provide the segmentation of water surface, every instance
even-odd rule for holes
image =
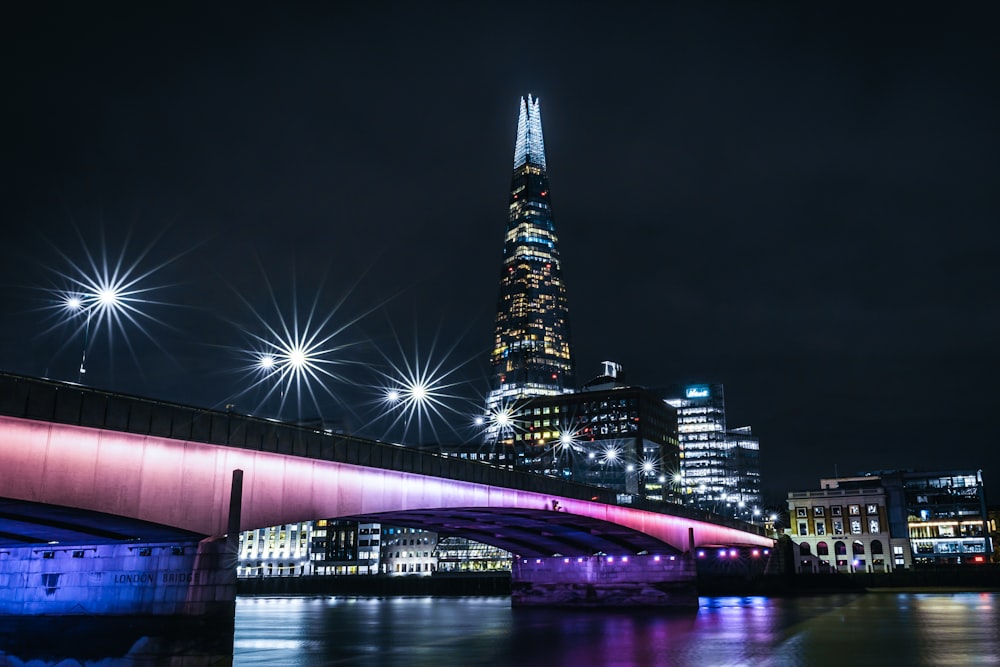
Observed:
[[[619,611],[511,609],[509,598],[239,598],[234,639],[234,665],[313,666],[322,665],[427,666],[597,667],[659,665],[702,667],[752,665],[779,666],[1000,665],[1000,593],[917,594],[876,593],[871,594],[773,598],[703,598],[697,612],[668,613],[652,610]]]

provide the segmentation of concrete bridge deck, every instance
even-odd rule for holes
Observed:
[[[192,494],[204,503],[218,504],[204,496],[207,490],[218,499],[228,492],[228,472],[217,470],[222,458],[247,471],[241,529],[335,516],[375,518],[496,543],[503,527],[518,529],[503,546],[516,553],[643,552],[664,538],[660,535],[635,534],[636,526],[596,527],[595,521],[605,522],[615,514],[640,512],[657,515],[679,528],[670,543],[678,551],[688,547],[684,525],[695,526],[698,543],[769,544],[761,528],[681,506],[620,495],[614,491],[506,469],[395,445],[234,413],[202,409],[35,378],[0,373],[0,417],[0,438],[0,458],[19,480],[36,477],[34,484],[19,483],[20,492],[11,494],[10,474],[0,478],[0,496],[75,506],[83,469],[92,474],[88,496],[108,496],[103,502],[89,497],[82,507],[148,520],[167,520],[167,525],[206,534],[224,534],[226,513],[219,506],[211,522],[192,520],[191,512],[175,502],[175,512],[141,512],[141,507],[167,502],[163,495]],[[328,473],[335,469],[342,502],[335,502],[337,513],[310,516],[306,507],[294,508],[284,497],[302,493],[303,484],[318,485],[316,464]],[[437,480],[428,494],[443,502],[442,489],[465,489],[447,505],[434,505],[431,497],[415,503],[412,498],[416,485],[427,496],[429,478]],[[370,482],[378,477],[380,493],[398,498],[396,503],[363,502],[364,496],[377,493]],[[530,498],[524,505],[501,512],[495,496]],[[572,512],[569,505],[604,506],[603,512]],[[275,476],[275,465],[282,470],[281,482],[262,483],[262,478]],[[342,496],[345,483],[354,492],[356,503]],[[534,549],[524,535],[544,537]],[[358,469],[383,472],[379,475],[356,475]],[[484,503],[484,489],[491,489],[494,501]],[[161,496],[156,502],[134,502],[152,495]],[[220,446],[236,451],[220,458]],[[197,459],[202,470],[191,473]],[[20,454],[10,452],[16,440]],[[32,442],[33,454],[22,451]]]
[[[140,549],[128,544],[71,551],[73,558],[60,560],[54,550],[19,549],[19,561],[3,573],[8,585],[18,587],[15,613],[43,613],[58,602],[60,612],[80,608],[82,599],[101,599],[104,610],[151,609],[169,613],[228,613],[235,598],[235,536],[238,531],[323,518],[364,519],[431,530],[498,546],[513,553],[512,600],[515,605],[629,606],[697,606],[693,561],[684,553],[701,544],[773,545],[756,527],[668,503],[647,501],[608,490],[359,438],[232,413],[201,409],[38,379],[0,373],[0,498],[85,510],[168,527],[213,538],[192,544]],[[142,583],[139,589],[108,588],[121,581]]]

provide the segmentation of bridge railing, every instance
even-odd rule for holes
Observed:
[[[763,535],[763,528],[693,508],[621,494],[614,490],[540,475],[511,470],[484,462],[468,460],[377,441],[232,412],[211,410],[100,390],[75,384],[0,372],[0,415],[118,431],[140,435],[199,442],[411,473],[629,507],[723,525]]]

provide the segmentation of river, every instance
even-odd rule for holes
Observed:
[[[234,642],[234,664],[241,667],[345,665],[399,666],[624,667],[655,665],[702,667],[748,665],[822,667],[924,665],[1000,665],[1000,593],[911,594],[874,593],[863,595],[835,595],[779,598],[749,597],[702,598],[697,613],[666,613],[650,610],[616,611],[511,609],[509,598],[242,598],[238,601]]]
[[[641,667],[794,666],[811,667],[1000,665],[1000,593],[871,593],[867,594],[783,597],[701,597],[699,610],[682,613],[642,609],[612,611],[511,608],[509,597],[242,597],[237,600],[235,622],[227,621],[225,631],[185,617],[164,618],[0,617],[0,667],[92,667],[168,665],[262,667],[322,666],[427,667]]]

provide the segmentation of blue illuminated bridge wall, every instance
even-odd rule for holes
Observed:
[[[684,507],[639,500],[619,506],[615,491],[495,468],[485,463],[456,459],[397,446],[235,414],[189,407],[35,378],[0,373],[0,498],[76,508],[149,522],[207,536],[222,536],[227,529],[232,471],[244,471],[240,530],[333,517],[376,521],[464,537],[500,547],[522,556],[678,553],[700,545],[773,545],[760,528]]]

